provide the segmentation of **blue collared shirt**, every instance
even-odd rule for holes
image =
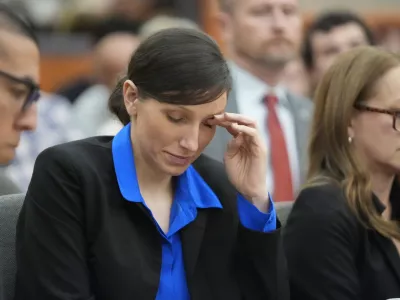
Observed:
[[[162,246],[162,262],[159,287],[156,298],[158,300],[180,299],[181,300],[190,299],[186,279],[182,247],[179,231],[197,218],[197,208],[206,209],[222,209],[222,205],[216,195],[191,165],[187,170],[177,178],[177,185],[171,210],[170,217],[170,225],[168,233],[164,233],[158,225],[156,220],[153,218],[159,232],[163,239]],[[141,194],[137,179],[134,158],[130,136],[131,125],[129,124],[122,129],[114,138],[112,146],[112,151],[115,169],[118,182],[121,193],[126,200],[132,202],[141,203],[151,212],[147,207],[145,202]],[[269,212],[266,214],[261,212],[254,206],[240,195],[237,196],[239,217],[244,226],[250,229],[265,232],[276,230],[276,214],[273,203],[271,202]]]

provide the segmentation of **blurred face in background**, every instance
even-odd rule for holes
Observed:
[[[94,50],[94,69],[95,75],[99,83],[105,85],[111,90],[113,89],[118,79],[122,76],[126,74],[126,69],[129,63],[131,56],[140,44],[139,38],[134,35],[127,33],[113,33],[106,36],[101,40],[99,41]]]
[[[232,51],[237,55],[253,61],[254,63],[266,65],[283,65],[297,55],[302,35],[302,23],[297,0],[232,0],[231,5],[231,9],[222,13],[222,21],[225,37]]]
[[[36,104],[32,104],[24,109],[24,105],[31,94],[32,90],[30,83],[37,84],[39,81],[39,49],[31,39],[20,34],[3,30],[0,30],[0,164],[7,164],[15,157],[15,150],[19,143],[21,132],[29,130],[34,130],[36,127]]]
[[[315,86],[319,80],[325,73],[332,64],[338,55],[356,47],[369,44],[367,35],[364,30],[359,24],[353,22],[338,26],[327,32],[322,31],[318,31],[313,34],[311,38],[311,47],[313,55],[313,68],[311,71]]]

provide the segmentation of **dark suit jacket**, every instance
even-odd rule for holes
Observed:
[[[302,191],[295,203],[285,228],[283,241],[289,268],[292,300],[329,300],[385,300],[391,298],[400,298],[400,257],[392,241],[382,236],[376,230],[367,230],[358,220],[347,205],[344,194],[340,188],[332,184],[308,188]],[[400,220],[400,195],[398,187],[394,185],[391,196],[393,215],[394,219]],[[374,203],[378,212],[382,213],[385,208],[379,200],[374,196]]]
[[[129,202],[123,199],[118,186],[113,164],[111,148],[112,137],[97,137],[49,148],[37,158],[33,176],[20,217],[17,229],[17,256],[18,268],[16,292],[16,300],[38,299],[43,300],[112,300],[155,299],[158,288],[162,256],[161,238],[151,218],[142,204]],[[181,231],[184,259],[189,290],[193,300],[223,299],[271,299],[288,299],[289,293],[285,262],[280,240],[280,232],[264,233],[251,231],[240,225],[236,205],[236,192],[229,183],[222,164],[202,156],[193,165],[218,196],[223,206],[223,210],[211,209],[200,210],[195,221]]]

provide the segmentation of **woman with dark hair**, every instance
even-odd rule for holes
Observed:
[[[224,113],[231,82],[228,67],[216,43],[206,35],[196,30],[168,29],[155,34],[141,44],[131,59],[126,77],[121,80],[110,100],[110,108],[126,126],[114,137],[96,137],[50,148],[39,155],[17,228],[17,258],[18,266],[16,299],[61,299],[116,299],[121,300],[146,299],[288,299],[288,289],[276,215],[273,204],[266,189],[266,150],[261,141],[254,121],[240,115]],[[216,126],[224,127],[234,136],[227,148],[225,166],[200,154],[214,136]]]

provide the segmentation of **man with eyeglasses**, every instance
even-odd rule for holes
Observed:
[[[39,66],[40,58],[38,41],[30,25],[8,7],[4,4],[0,4],[0,166],[6,165],[14,158],[16,149],[19,143],[21,133],[24,131],[30,131],[36,128],[37,119],[36,102],[39,98]],[[6,194],[15,192],[14,188],[6,184],[6,179],[0,168],[0,194]]]

